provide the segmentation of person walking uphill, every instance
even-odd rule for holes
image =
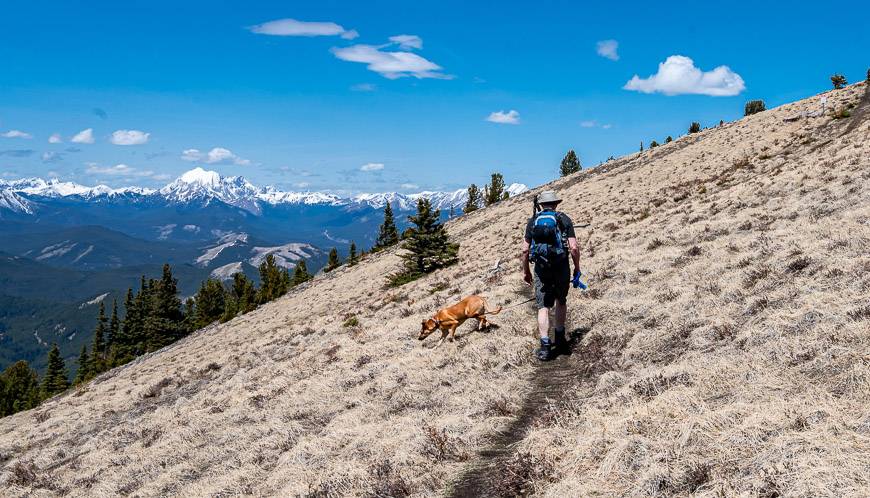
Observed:
[[[539,360],[546,361],[569,350],[565,329],[567,309],[567,297],[570,284],[579,285],[579,251],[573,224],[569,217],[556,209],[561,200],[554,191],[545,191],[537,196],[535,204],[535,215],[529,219],[525,233],[522,255],[522,266],[525,282],[529,285],[534,285],[538,314],[537,319],[540,338],[540,347],[535,353]],[[554,310],[555,325],[554,334],[555,343],[549,338],[549,316],[550,309]],[[569,264],[569,253],[574,267],[573,279]],[[534,277],[530,268],[530,262],[534,264]]]

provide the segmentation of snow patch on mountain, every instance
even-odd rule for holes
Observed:
[[[95,305],[103,301],[109,294],[110,293],[105,293],[100,295],[89,301],[87,301],[79,305],[79,309],[84,309],[85,307]]]
[[[223,281],[232,279],[234,274],[242,272],[242,262],[233,262],[216,268],[210,273],[210,277]]]
[[[252,248],[252,252],[253,256],[249,259],[249,263],[254,266],[259,266],[270,254],[274,256],[277,265],[288,269],[294,268],[299,260],[312,257],[317,253],[317,249],[313,246],[309,244],[299,243],[291,243],[280,246],[270,247],[256,247]]]
[[[35,258],[35,260],[40,261],[65,255],[77,246],[77,243],[68,240],[46,247],[41,250],[40,255]]]
[[[195,260],[195,264],[201,267],[207,267],[215,258],[219,256],[222,251],[231,247],[247,244],[248,240],[248,234],[244,233],[230,233],[222,237],[217,241],[217,245],[207,248],[206,251]]]
[[[177,225],[175,224],[169,224],[155,227],[158,231],[158,240],[164,240],[168,239],[174,230]]]
[[[94,247],[93,245],[89,245],[89,247],[80,253],[73,261],[73,263],[76,263],[83,258],[89,254],[93,251]]]

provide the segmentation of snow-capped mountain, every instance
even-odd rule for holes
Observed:
[[[7,188],[15,192],[35,196],[55,198],[71,196],[79,196],[85,198],[91,198],[99,196],[113,196],[129,194],[149,195],[155,190],[141,187],[128,187],[113,189],[105,185],[100,185],[89,187],[72,182],[63,182],[55,178],[47,180],[40,178],[26,178],[5,182],[0,180],[0,188]]]
[[[0,214],[4,209],[14,213],[33,214],[35,208],[32,203],[9,188],[4,188],[0,185]]]
[[[292,205],[345,207],[350,210],[362,207],[381,209],[389,202],[394,208],[403,211],[414,210],[419,198],[428,198],[436,209],[460,211],[467,200],[467,191],[463,189],[447,192],[430,191],[408,194],[393,192],[360,194],[349,197],[341,197],[327,192],[305,192],[283,191],[273,186],[257,187],[240,176],[223,176],[218,173],[197,167],[158,190],[136,187],[129,187],[113,189],[104,185],[88,187],[71,182],[62,182],[56,179],[46,180],[39,178],[31,178],[0,183],[0,187],[19,194],[54,198],[76,196],[85,199],[118,197],[146,199],[158,204],[183,205],[198,204],[205,207],[216,200],[230,206],[242,209],[256,215],[261,215],[264,205],[275,206]],[[529,190],[524,184],[513,183],[505,189],[513,196]]]

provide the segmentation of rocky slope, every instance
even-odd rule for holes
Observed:
[[[461,246],[459,264],[396,290],[383,290],[384,277],[400,265],[394,250],[314,280],[281,299],[225,324],[209,327],[172,346],[109,373],[34,410],[0,420],[0,483],[10,495],[165,495],[398,496],[531,493],[543,496],[686,495],[842,496],[870,494],[870,202],[870,100],[861,84],[828,93],[828,109],[851,107],[851,118],[811,117],[785,123],[784,119],[819,107],[818,96],[729,123],[552,183],[565,199],[563,210],[592,227],[581,232],[582,263],[591,287],[585,294],[572,291],[569,322],[577,337],[574,354],[541,367],[532,358],[534,322],[532,310],[522,305],[492,318],[499,326],[480,334],[462,326],[459,340],[435,350],[415,339],[420,321],[439,307],[471,293],[483,293],[492,304],[510,304],[528,298],[515,261],[531,201],[528,193],[452,221],[448,229]]]

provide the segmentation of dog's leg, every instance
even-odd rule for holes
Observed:
[[[449,337],[450,342],[454,342],[455,340],[455,336],[458,325],[455,325],[451,327],[450,332],[450,339]]]
[[[446,337],[447,338],[449,330],[442,330],[442,334],[440,339],[436,345],[435,348],[439,347],[444,341]]]
[[[478,326],[477,331],[481,331],[488,327],[488,323],[486,317],[481,315],[478,319]]]

